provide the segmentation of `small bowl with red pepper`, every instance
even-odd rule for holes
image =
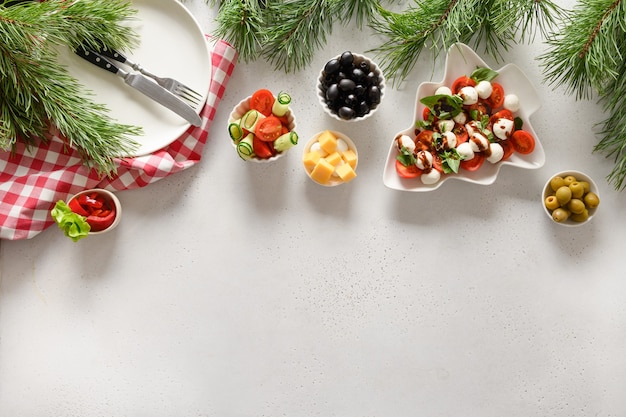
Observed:
[[[287,93],[281,92],[276,96],[268,89],[259,89],[250,96],[242,100],[232,111],[229,118],[228,131],[231,141],[240,158],[246,161],[261,162],[272,162],[283,156],[286,151],[298,143],[298,135],[295,130],[296,126],[295,117],[290,108],[291,98]]]
[[[122,211],[119,199],[110,191],[103,189],[90,189],[77,193],[68,200],[67,204],[62,201],[57,202],[51,213],[53,218],[60,228],[64,231],[65,235],[76,241],[88,235],[92,235],[101,234],[113,230],[118,224],[120,220]]]

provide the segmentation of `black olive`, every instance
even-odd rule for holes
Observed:
[[[341,54],[340,60],[341,64],[344,68],[348,67],[348,68],[352,66],[354,61],[354,57],[352,53],[349,51],[347,51]]]
[[[343,119],[348,120],[354,118],[355,112],[352,108],[344,106],[339,108],[338,113],[339,117]]]
[[[366,72],[365,74],[361,69],[357,68],[354,68],[352,72],[352,79],[356,82],[358,83],[364,80],[366,76]]]
[[[355,107],[359,102],[358,98],[353,94],[348,94],[344,102],[346,106],[353,108],[355,108]]]
[[[366,95],[367,91],[367,88],[361,84],[357,84],[354,90],[355,95],[360,99],[364,99]]]
[[[341,80],[338,85],[340,90],[346,92],[351,92],[355,90],[356,85],[354,81],[350,79],[346,78]]]
[[[363,101],[362,102],[361,101],[356,109],[356,111],[358,116],[363,116],[369,113],[370,109],[367,103],[368,102]]]
[[[377,104],[380,103],[381,96],[381,92],[379,88],[376,85],[369,87],[368,92],[368,96],[369,102],[373,104]]]
[[[367,74],[366,78],[369,85],[378,85],[379,83],[379,77],[372,71],[371,71]]]
[[[339,97],[339,89],[337,85],[338,84],[333,84],[328,87],[328,88],[325,95],[327,100],[330,101],[334,101],[338,99]]]
[[[359,68],[366,74],[370,72],[371,70],[370,64],[366,61],[361,61],[359,65]]]
[[[325,73],[328,74],[332,74],[336,73],[339,69],[340,67],[340,63],[338,59],[331,59],[331,60],[327,62],[324,68]]]

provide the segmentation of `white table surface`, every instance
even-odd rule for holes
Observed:
[[[0,248],[0,417],[193,416],[339,416],[346,417],[395,416],[626,416],[626,289],[624,251],[626,193],[617,192],[604,180],[613,163],[591,150],[597,141],[591,127],[605,116],[595,100],[579,101],[545,83],[536,58],[543,49],[541,41],[512,48],[505,59],[518,65],[536,85],[544,106],[531,119],[547,153],[546,165],[538,170],[503,169],[495,185],[483,186],[450,181],[433,193],[404,193],[385,188],[381,173],[391,138],[411,123],[418,82],[442,79],[444,62],[424,53],[406,85],[390,89],[375,117],[356,125],[337,122],[322,113],[313,89],[317,72],[330,57],[346,50],[361,52],[380,44],[380,38],[337,25],[323,50],[316,53],[309,70],[287,75],[262,62],[238,63],[219,109],[200,165],[143,189],[117,193],[125,209],[121,225],[112,233],[73,243],[54,226],[30,241],[2,242]],[[299,133],[303,139],[323,129],[343,130],[357,142],[360,159],[356,181],[333,189],[311,183],[300,164],[300,146],[272,165],[245,163],[237,157],[225,133],[230,108],[259,87],[292,92]],[[546,179],[562,168],[587,171],[599,184],[602,201],[597,217],[585,227],[573,229],[553,225],[542,210],[538,195]],[[208,33],[216,12],[200,0],[185,2]],[[484,57],[495,69],[503,65]]]

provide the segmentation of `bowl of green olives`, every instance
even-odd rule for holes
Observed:
[[[329,60],[321,71],[316,84],[318,99],[325,112],[335,119],[342,121],[359,121],[370,117],[381,104],[385,91],[385,79],[382,72],[376,63],[367,57],[350,51],[346,51]]]
[[[547,215],[555,222],[561,225],[572,227],[579,226],[588,223],[593,217],[600,203],[597,186],[591,177],[579,171],[571,170],[556,173],[550,177],[543,188],[542,199],[542,205]]]

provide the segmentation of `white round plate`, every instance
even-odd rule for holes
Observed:
[[[211,68],[210,47],[199,24],[183,5],[175,0],[132,0],[132,6],[138,10],[135,18],[127,23],[139,36],[139,45],[131,51],[121,51],[130,59],[155,75],[174,78],[203,95],[202,104],[207,98],[211,77]],[[133,137],[141,146],[132,156],[140,156],[149,154],[170,144],[184,133],[191,125],[184,119],[125,84],[123,79],[97,67],[69,51],[60,51],[59,60],[79,82],[94,93],[93,101],[106,105],[110,112],[110,116],[121,123],[141,127],[144,135]],[[121,69],[129,70],[125,65],[120,64]],[[203,106],[199,105],[196,110],[198,114]]]
[[[501,167],[507,165],[527,169],[537,169],[543,166],[545,162],[545,153],[538,137],[534,131],[529,119],[541,106],[539,96],[531,83],[522,71],[513,64],[508,64],[497,71],[499,75],[494,80],[503,86],[506,94],[511,93],[515,94],[519,97],[521,108],[514,114],[522,119],[524,129],[531,133],[535,139],[535,147],[532,153],[525,155],[514,153],[506,160],[495,164],[485,163],[476,171],[470,172],[462,170],[457,174],[445,174],[437,183],[430,185],[423,184],[420,178],[405,179],[396,174],[395,163],[398,152],[393,140],[397,135],[404,134],[414,137],[415,122],[422,119],[423,110],[425,106],[420,102],[421,98],[435,94],[436,89],[443,85],[450,87],[456,78],[465,75],[469,75],[478,67],[490,68],[471,48],[464,44],[457,43],[450,48],[447,55],[444,78],[440,83],[426,82],[419,85],[416,96],[415,112],[412,116],[412,124],[406,129],[393,136],[383,174],[383,183],[389,188],[397,190],[415,192],[431,191],[437,189],[447,180],[454,179],[482,185],[489,185],[494,183]]]

